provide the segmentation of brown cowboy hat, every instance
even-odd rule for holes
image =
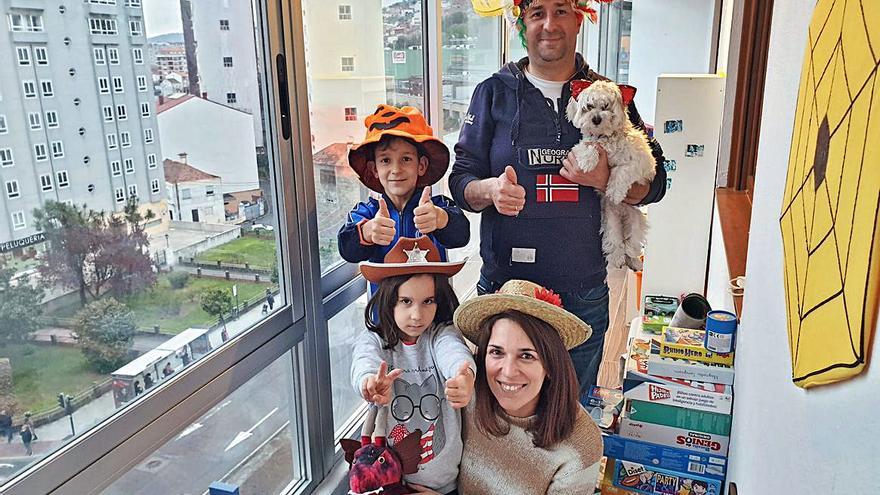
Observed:
[[[373,114],[366,117],[364,122],[367,132],[364,141],[352,147],[349,152],[349,164],[358,175],[362,183],[373,191],[384,193],[384,188],[376,176],[372,167],[368,166],[368,145],[378,142],[386,135],[405,138],[420,144],[429,162],[425,174],[418,178],[416,189],[432,185],[440,180],[445,174],[449,164],[450,154],[445,144],[433,135],[433,131],[417,108],[406,106],[400,108],[381,103]]]
[[[508,310],[515,310],[534,317],[551,325],[559,335],[565,347],[569,350],[585,342],[592,333],[591,327],[579,318],[562,307],[561,298],[550,290],[529,281],[521,280],[509,280],[495,293],[474,297],[462,303],[454,314],[454,323],[469,341],[475,343],[479,341],[481,325],[487,318]]]
[[[377,283],[386,278],[399,275],[428,274],[439,274],[451,276],[459,272],[464,265],[466,260],[455,262],[441,262],[438,249],[426,235],[416,238],[400,237],[398,241],[386,255],[383,263],[367,262],[360,262],[360,271],[368,281]]]

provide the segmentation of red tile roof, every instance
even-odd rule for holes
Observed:
[[[172,183],[178,183],[214,179],[220,179],[220,177],[215,175],[210,174],[192,166],[181,162],[168,159],[165,159],[163,163],[164,167],[166,181]]]
[[[191,99],[196,96],[189,94],[185,95],[180,97],[175,98],[165,97],[163,102],[157,106],[157,113],[161,113],[170,109]]]

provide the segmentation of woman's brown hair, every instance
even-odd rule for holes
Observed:
[[[400,340],[401,331],[394,320],[394,309],[398,301],[398,291],[401,285],[415,275],[409,274],[389,277],[381,280],[376,291],[367,304],[364,315],[367,329],[379,335],[384,343],[383,349],[393,349]],[[426,274],[433,277],[435,302],[437,309],[433,322],[438,324],[451,323],[455,311],[459,305],[458,299],[450,283],[448,276],[439,274]]]
[[[570,357],[555,329],[547,323],[535,317],[513,310],[509,310],[490,317],[483,321],[480,328],[476,361],[477,375],[474,394],[476,401],[475,412],[477,426],[484,432],[496,437],[508,435],[510,428],[506,414],[489,388],[485,365],[489,340],[495,323],[502,319],[509,319],[520,326],[533,344],[547,375],[542,386],[536,412],[536,419],[527,430],[533,436],[533,444],[537,447],[546,449],[569,437],[573,430],[579,410],[577,377]]]

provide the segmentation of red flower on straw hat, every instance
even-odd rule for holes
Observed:
[[[558,307],[563,308],[561,297],[550,289],[542,288],[535,288],[535,298],[551,304]]]

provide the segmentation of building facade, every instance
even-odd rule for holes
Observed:
[[[129,197],[135,196],[142,207],[164,217],[164,180],[151,76],[147,59],[144,23],[140,0],[88,0],[50,7],[47,3],[0,0],[0,11],[5,18],[0,35],[0,126],[0,243],[36,235],[32,211],[50,200],[73,203],[108,212],[121,211]]]
[[[169,219],[175,221],[210,223],[224,223],[225,217],[221,178],[206,172],[184,162],[167,159],[163,162],[166,183],[165,183],[168,207]]]

